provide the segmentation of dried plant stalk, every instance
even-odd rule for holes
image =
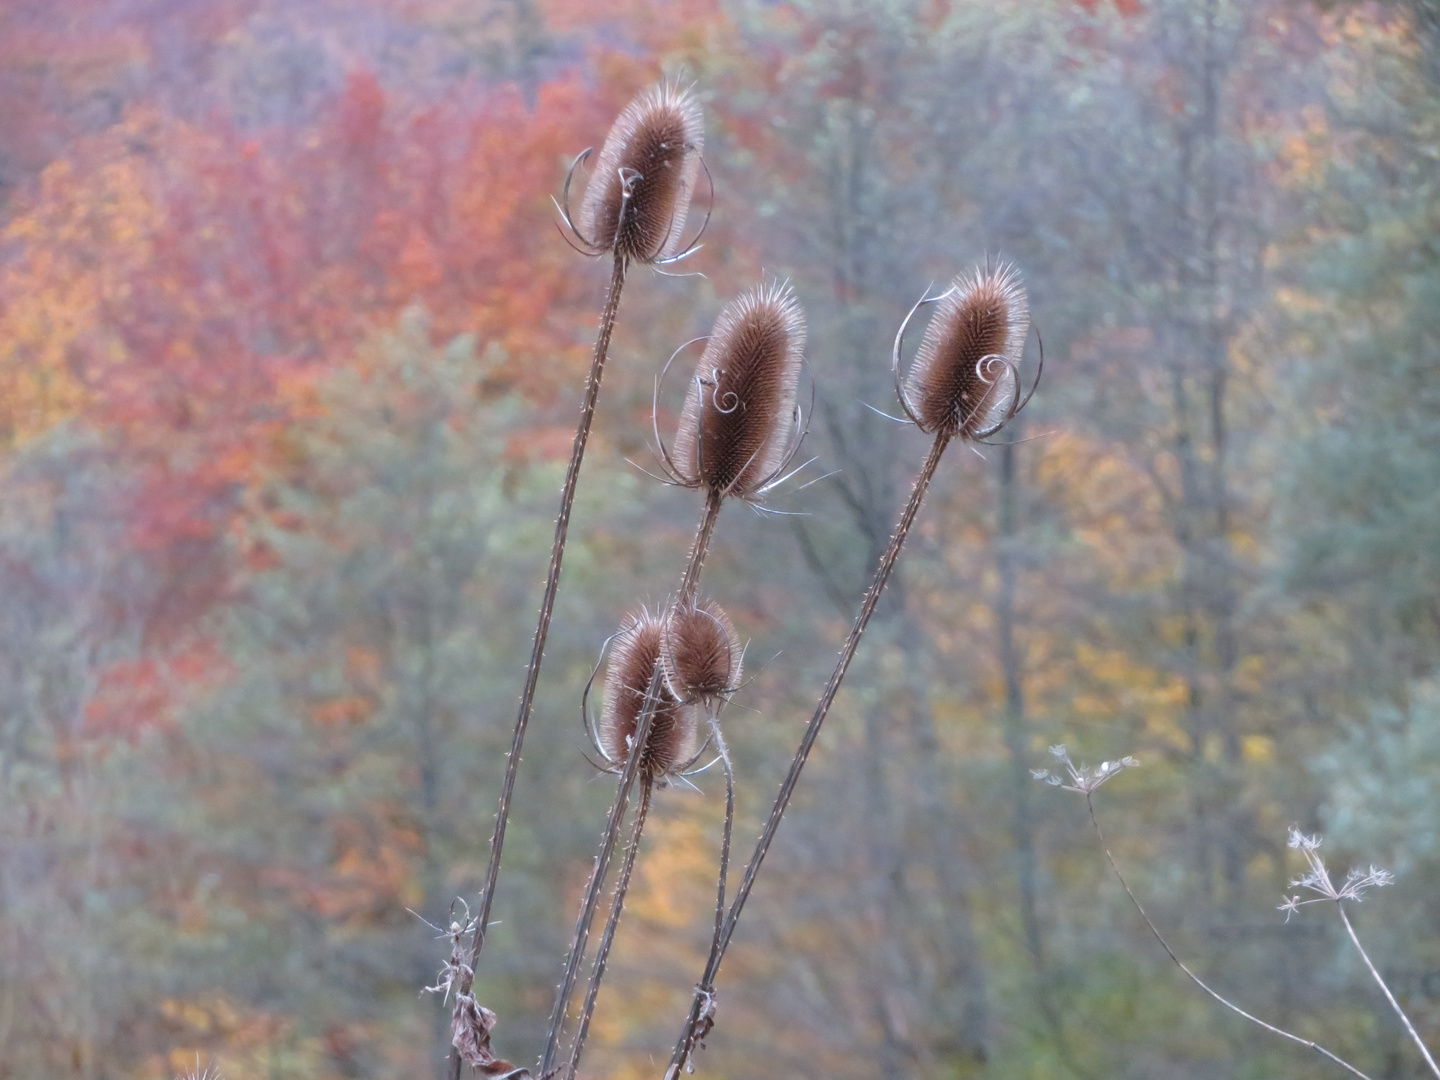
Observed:
[[[562,215],[589,254],[612,253],[613,269],[562,496],[545,589],[506,767],[463,990],[468,992],[485,943],[513,792],[561,573],[565,543],[578,480],[629,261],[661,263],[681,258],[696,246],[677,252],[699,169],[704,132],[700,107],[691,90],[667,84],[650,88],[623,110],[603,145],[596,174],[588,185],[578,223],[570,219],[567,196]],[[460,1078],[461,1054],[451,1053],[450,1080]]]
[[[626,274],[627,259],[617,251],[583,400],[582,412],[564,482],[546,583],[503,780],[485,878],[480,893],[476,922],[461,991],[468,995],[486,938],[508,820],[525,735],[532,712],[537,684],[560,578],[567,535],[580,470],[588,440]],[[450,1080],[459,1080],[462,1062],[458,1050],[451,1053]]]
[[[551,1076],[566,1017],[606,873],[618,838],[632,788],[639,777],[646,755],[642,752],[630,752],[621,769],[616,795],[585,892],[553,1009],[545,1048],[540,1061],[539,1076]],[[637,719],[634,736],[635,746],[643,747],[649,738],[663,690],[661,670],[656,663],[646,690],[644,705]]]
[[[650,777],[642,773],[640,798],[627,851],[618,876],[611,908],[596,955],[571,1052],[564,1074],[567,1080],[573,1080],[583,1051],[610,952],[622,913],[641,838],[651,803],[653,783]]]
[[[692,1007],[666,1073],[669,1080],[679,1077],[695,1048],[713,1022],[714,982],[745,904],[818,735],[902,549],[951,436],[943,430],[936,435],[927,458],[918,475],[908,501],[866,593],[852,628],[795,754],[715,942],[692,1002]]]
[[[1440,1078],[1440,1069],[1430,1051],[1419,1035],[1410,1019],[1401,1007],[1361,943],[1344,908],[1343,902],[1336,900],[1336,909],[1347,933],[1369,972],[1381,989],[1390,1007],[1399,1017],[1412,1040],[1418,1048],[1432,1074]],[[1329,1056],[1327,1051],[1320,1050]]]
[[[665,686],[657,638],[653,660],[646,667],[648,674],[643,702],[636,718],[628,752],[624,755],[617,794],[584,897],[551,1017],[545,1050],[540,1060],[539,1075],[545,1078],[554,1067],[570,1001],[588,940],[602,886],[616,844],[630,792],[637,778],[643,776],[642,793],[647,792],[657,775],[643,771],[648,762],[652,767],[659,762],[646,752],[657,715],[674,701]],[[708,497],[681,583],[680,595],[693,598],[722,503],[722,496]],[[602,964],[592,974],[586,1000],[591,1000],[597,992],[605,970]],[[577,1060],[585,1039],[581,1036],[570,1051]],[[613,910],[611,919],[618,924],[620,909]],[[623,908],[623,892],[616,895]]]
[[[1319,1044],[1263,1021],[1231,1001],[1212,988],[1198,976],[1178,957],[1149,916],[1127,882],[1109,849],[1098,821],[1093,803],[1093,793],[1096,787],[1114,775],[1114,770],[1106,769],[1094,777],[1072,768],[1078,786],[1061,785],[1083,794],[1092,825],[1110,868],[1140,917],[1171,961],[1200,989],[1222,1006],[1272,1034],[1313,1050],[1361,1080],[1371,1080],[1365,1073]],[[1349,929],[1348,920],[1340,906],[1341,915]],[[1428,1059],[1428,1051],[1420,1044]]]

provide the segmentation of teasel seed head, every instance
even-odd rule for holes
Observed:
[[[665,679],[671,693],[682,702],[699,702],[713,711],[737,688],[741,677],[743,650],[737,633],[727,613],[713,600],[678,605],[669,612],[661,647],[661,661]]]
[[[611,251],[640,263],[665,262],[676,256],[698,173],[703,142],[703,120],[700,105],[691,88],[672,82],[654,84],[627,105],[608,133],[587,186],[574,226],[577,237],[596,252]]]
[[[933,302],[936,306],[903,387],[899,387],[903,407],[922,431],[979,440],[999,430],[1020,408],[1018,369],[1029,325],[1027,298],[1016,269],[1006,263],[993,270],[977,268],[972,275],[955,278],[947,292]],[[896,358],[898,383],[899,339],[897,335]]]
[[[604,704],[594,742],[609,767],[616,772],[626,764],[645,704],[647,692],[659,664],[666,620],[643,608],[629,618],[612,641],[604,683]],[[659,688],[660,702],[653,719],[640,766],[642,775],[659,782],[682,772],[694,762],[702,719],[694,705],[682,703],[671,693],[662,676]]]
[[[728,303],[720,313],[692,379],[681,414],[673,454],[666,457],[674,479],[683,485],[753,500],[760,497],[779,480],[798,449],[800,438],[797,396],[806,335],[804,313],[787,283],[754,288]]]

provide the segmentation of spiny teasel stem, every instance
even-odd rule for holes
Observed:
[[[570,950],[552,1013],[545,1050],[540,1062],[538,1076],[551,1076],[569,1005],[585,950],[602,886],[620,831],[632,787],[640,773],[646,744],[661,700],[663,681],[661,669],[657,662],[646,692],[645,700],[620,777],[616,795],[590,878],[585,891]]]
[[[1256,1017],[1221,995],[1202,980],[1178,957],[1149,916],[1127,882],[1109,849],[1094,809],[1092,792],[1084,791],[1086,805],[1092,825],[1111,870],[1151,933],[1174,964],[1198,987],[1222,1006],[1273,1034],[1313,1050],[1362,1080],[1371,1080],[1366,1074],[1325,1048],[1316,1043],[1274,1026]],[[1341,906],[1341,917],[1349,924]]]
[[[721,853],[718,876],[715,927],[711,950],[712,957],[720,946],[724,915],[728,868],[730,859],[734,814],[734,778],[733,767],[717,716],[713,714],[709,718],[712,736],[716,744],[716,749],[723,766],[726,784],[726,807],[722,838]]]
[[[1426,1045],[1422,1041],[1408,1016],[1395,998],[1363,947],[1345,910],[1343,901],[1336,900],[1336,906],[1341,920],[1350,938],[1370,973],[1380,987],[1389,1005],[1401,1020],[1408,1033],[1419,1049],[1432,1073],[1440,1078],[1440,1070]]]
[[[564,1074],[566,1080],[573,1080],[581,1057],[611,948],[622,913],[642,834],[651,803],[653,784],[648,775],[641,778],[640,796],[629,843],[617,880],[611,907],[595,959],[575,1038]]]
[[[665,1076],[671,1080],[679,1077],[709,1021],[709,1011],[715,978],[760,868],[776,834],[812,748],[895,565],[951,436],[943,431],[937,434],[886,550],[882,556],[850,632],[791,763],[719,933],[718,948],[713,948],[692,1003],[692,1009]]]
[[[546,1047],[539,1066],[539,1077],[550,1075],[557,1054],[570,1001],[588,940],[604,878],[617,841],[626,806],[640,766],[663,691],[663,669],[657,662],[646,692],[645,700],[621,774],[617,794],[585,893],[551,1018]],[[680,588],[681,596],[693,599],[723,500],[720,494],[711,493],[707,499]],[[599,981],[593,974],[586,1001],[598,992]],[[620,913],[618,909],[611,914],[617,923]],[[596,972],[603,977],[603,963]]]
[[[713,1024],[715,993],[713,983],[721,958],[728,871],[730,861],[734,814],[734,776],[732,763],[716,715],[710,718],[711,729],[724,770],[726,785],[726,806],[719,866],[714,930],[704,978],[697,986],[684,1034],[676,1047],[666,1074],[667,1078],[678,1077],[697,1045],[702,1042]]]
[[[460,991],[468,994],[486,939],[512,798],[526,731],[533,708],[534,698],[561,574],[565,545],[580,471],[594,415],[613,330],[616,321],[627,268],[627,258],[617,251],[586,385],[581,414],[563,487],[546,583],[501,790],[484,883],[481,888],[475,929],[468,959],[469,973],[464,976]],[[451,1051],[450,1080],[459,1080],[462,1062],[457,1051]]]
[[[724,497],[724,491],[707,488],[706,503],[701,521],[682,580],[676,606],[683,606],[693,602]]]

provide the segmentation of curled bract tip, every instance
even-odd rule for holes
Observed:
[[[1029,327],[1028,301],[1018,273],[1010,263],[995,267],[978,268],[970,275],[957,277],[943,294],[921,298],[904,321],[896,337],[893,358],[897,392],[905,413],[922,431],[980,442],[999,431],[1029,400],[1028,393],[1022,401],[1019,365]],[[901,374],[901,348],[906,328],[920,308],[931,304],[935,307],[907,376]]]
[[[705,488],[720,495],[757,500],[783,479],[799,448],[803,432],[797,400],[806,336],[804,313],[788,283],[778,282],[754,288],[728,303],[720,313],[688,388],[672,452],[660,447],[671,480],[684,487]]]
[[[628,104],[614,123],[598,155],[577,214],[573,219],[562,209],[577,239],[592,255],[610,251],[631,261],[653,264],[671,261],[680,254],[682,233],[700,169],[703,144],[703,115],[692,88],[671,80],[652,85]]]

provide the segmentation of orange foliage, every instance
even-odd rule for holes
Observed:
[[[213,639],[205,639],[160,655],[148,655],[111,664],[99,673],[98,684],[85,709],[85,731],[92,735],[132,739],[149,729],[171,730],[176,727],[180,708],[197,693],[223,679],[230,669]]]
[[[46,168],[37,189],[0,235],[9,257],[0,266],[0,429],[15,446],[78,413],[100,428],[145,480],[131,512],[134,541],[176,565],[198,564],[224,535],[244,489],[262,474],[275,434],[310,405],[307,374],[348,362],[358,340],[417,300],[429,310],[437,339],[472,330],[502,355],[505,381],[539,397],[571,383],[584,362],[594,289],[553,231],[550,198],[566,158],[600,133],[613,110],[572,74],[541,86],[532,105],[510,86],[474,91],[417,112],[394,108],[376,76],[357,71],[308,129],[243,133],[217,119],[202,127],[141,107]],[[189,603],[209,604],[218,595],[210,588],[189,594]]]

